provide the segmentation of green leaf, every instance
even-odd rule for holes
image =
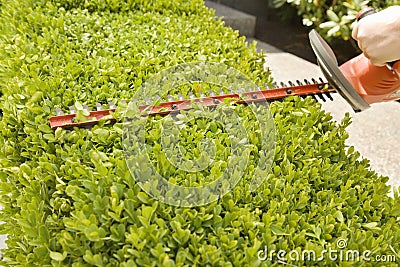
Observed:
[[[137,194],[137,198],[142,202],[146,204],[148,203],[149,198],[147,194],[143,192],[140,192]]]
[[[334,21],[326,21],[328,22],[321,23],[319,26],[319,28],[324,29],[328,28],[332,28],[338,25],[338,23]]]
[[[48,133],[43,135],[44,139],[45,139],[51,142],[55,142],[56,140],[53,133]]]
[[[83,259],[88,263],[93,265],[96,266],[101,267],[99,266],[104,266],[103,260],[100,254],[93,254],[91,251],[87,250],[86,251],[84,256],[83,254]]]
[[[337,25],[333,27],[327,32],[328,37],[329,36],[334,36],[339,33],[340,27],[340,25]]]
[[[378,224],[377,222],[369,222],[371,223],[366,223],[362,225],[364,228],[371,229],[380,229],[378,226],[377,228]]]
[[[149,206],[145,206],[147,207],[142,208],[142,216],[149,222],[154,212],[154,211],[153,207]]]
[[[60,261],[62,261],[66,258],[67,254],[65,251],[63,253],[52,251],[50,251],[50,258],[56,261],[62,262]]]
[[[339,22],[339,18],[336,14],[335,12],[330,9],[329,8],[326,12],[327,15],[329,20],[336,22]]]
[[[336,213],[336,218],[338,221],[343,223],[344,222],[344,218],[342,213],[339,209]]]
[[[75,104],[74,105],[77,111],[83,110],[83,105],[79,102],[75,102]]]
[[[278,225],[274,224],[270,226],[270,228],[273,233],[273,234],[278,235],[290,235],[286,233],[285,233],[281,227]]]
[[[33,103],[37,102],[41,100],[43,96],[43,92],[41,91],[36,91],[29,100],[29,103]]]

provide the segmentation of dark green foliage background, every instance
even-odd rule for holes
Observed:
[[[257,252],[266,246],[270,249],[298,250],[313,249],[319,252],[331,245],[334,249],[337,238],[346,238],[349,249],[370,250],[375,254],[393,254],[400,249],[400,206],[397,191],[394,198],[388,197],[387,179],[369,170],[368,160],[359,160],[359,153],[345,147],[347,119],[337,126],[313,99],[290,98],[270,105],[276,123],[277,149],[272,170],[257,192],[249,193],[247,182],[252,177],[245,177],[240,185],[218,202],[195,208],[178,208],[166,205],[149,198],[132,179],[125,163],[121,142],[122,122],[111,125],[101,123],[90,130],[80,129],[51,131],[47,120],[58,106],[67,111],[70,105],[83,102],[94,108],[96,102],[105,103],[110,100],[130,99],[145,80],[162,69],[181,63],[199,61],[221,62],[242,71],[258,84],[271,83],[269,73],[263,70],[264,56],[256,53],[254,44],[248,47],[242,38],[214,17],[212,12],[205,8],[202,1],[146,1],[142,0],[120,1],[107,0],[89,1],[10,1],[0,1],[0,107],[3,112],[0,122],[0,182],[2,234],[8,234],[8,248],[4,250],[3,265],[8,266],[248,266],[279,264],[257,261]],[[353,266],[354,262],[326,262],[290,262],[295,265],[320,266]],[[249,170],[257,161],[250,159]],[[120,118],[122,105],[115,115]],[[364,266],[377,266],[375,262]]]
[[[293,7],[297,14],[302,20],[304,25],[314,28],[322,35],[325,40],[332,41],[339,39],[349,41],[354,43],[354,47],[358,46],[351,37],[351,32],[356,19],[356,14],[365,7],[372,7],[376,10],[379,11],[393,5],[400,5],[400,0],[394,0],[365,1],[359,0],[300,0],[296,1],[290,0],[272,0],[275,6],[280,8],[277,11],[282,12],[282,16],[286,17],[293,16]]]

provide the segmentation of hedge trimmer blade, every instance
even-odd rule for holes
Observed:
[[[150,110],[145,114],[149,116],[160,115],[166,115],[172,113],[176,113],[182,110],[187,110],[192,108],[194,103],[200,103],[205,106],[212,107],[224,102],[227,99],[237,104],[243,104],[275,101],[290,96],[299,96],[303,97],[310,96],[317,97],[323,101],[330,100],[334,100],[330,94],[336,92],[321,77],[318,81],[315,79],[301,81],[297,80],[296,83],[289,82],[289,86],[283,83],[277,88],[254,91],[244,91],[240,93],[232,92],[225,94],[215,95],[211,92],[208,96],[203,96],[199,98],[183,99],[173,99],[169,97],[170,100],[153,106],[149,104],[139,106],[139,111]],[[86,105],[84,108],[87,114],[84,120],[78,120],[76,110],[70,106],[70,114],[65,114],[59,109],[56,110],[56,116],[50,117],[50,125],[53,130],[60,128],[70,129],[76,127],[89,127],[96,124],[101,120],[113,122],[117,121],[110,114],[116,110],[116,105],[109,101],[108,109],[104,109],[100,103],[96,103],[97,110],[91,112]]]

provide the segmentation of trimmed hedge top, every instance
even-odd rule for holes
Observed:
[[[263,70],[264,56],[256,52],[254,43],[249,47],[237,33],[226,27],[199,1],[23,1],[1,1],[0,10],[0,87],[1,93],[0,108],[3,112],[0,122],[0,175],[1,203],[4,208],[1,212],[1,233],[8,234],[7,247],[4,251],[3,264],[9,266],[236,266],[280,265],[276,258],[263,261],[257,256],[266,246],[270,250],[313,250],[319,253],[328,248],[337,249],[337,240],[346,240],[348,249],[363,251],[371,250],[373,255],[394,254],[399,251],[400,229],[400,204],[397,192],[393,198],[388,197],[387,177],[380,177],[369,169],[368,160],[359,160],[359,153],[345,147],[347,117],[338,126],[314,99],[288,98],[270,105],[276,127],[276,152],[271,172],[256,192],[250,192],[248,182],[254,175],[252,168],[260,158],[256,135],[244,177],[237,187],[218,201],[201,207],[183,208],[166,205],[149,197],[135,182],[125,162],[122,144],[122,121],[112,125],[102,122],[91,129],[57,130],[53,133],[47,121],[57,106],[67,111],[69,106],[85,104],[94,108],[96,102],[105,103],[110,100],[131,99],[145,80],[162,70],[181,63],[203,61],[222,63],[240,70],[257,84],[271,84],[269,73]],[[182,143],[189,147],[199,134],[217,138],[223,152],[229,137],[205,120],[203,128],[186,132]],[[333,261],[326,258],[320,261],[287,261],[293,265],[322,266],[353,266],[355,262]],[[155,151],[149,155],[155,164],[160,163],[159,138],[155,127],[148,131],[149,145]],[[247,128],[257,130],[256,121],[249,115],[246,106],[233,107],[246,119]],[[199,184],[209,182],[202,176],[207,171],[188,176],[188,181]],[[217,163],[221,171],[229,157],[221,153]],[[175,169],[165,167],[165,176],[175,177]],[[121,118],[123,107],[121,103],[114,117]],[[368,266],[377,266],[377,262],[363,262]],[[397,265],[386,261],[382,266]],[[160,118],[154,118],[154,126]]]

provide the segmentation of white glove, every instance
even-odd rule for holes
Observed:
[[[358,41],[358,45],[366,57],[370,59],[371,63],[378,66],[383,66],[387,62],[395,61],[400,59],[400,6],[393,6],[371,15],[366,16],[356,23],[351,34],[353,38]]]

